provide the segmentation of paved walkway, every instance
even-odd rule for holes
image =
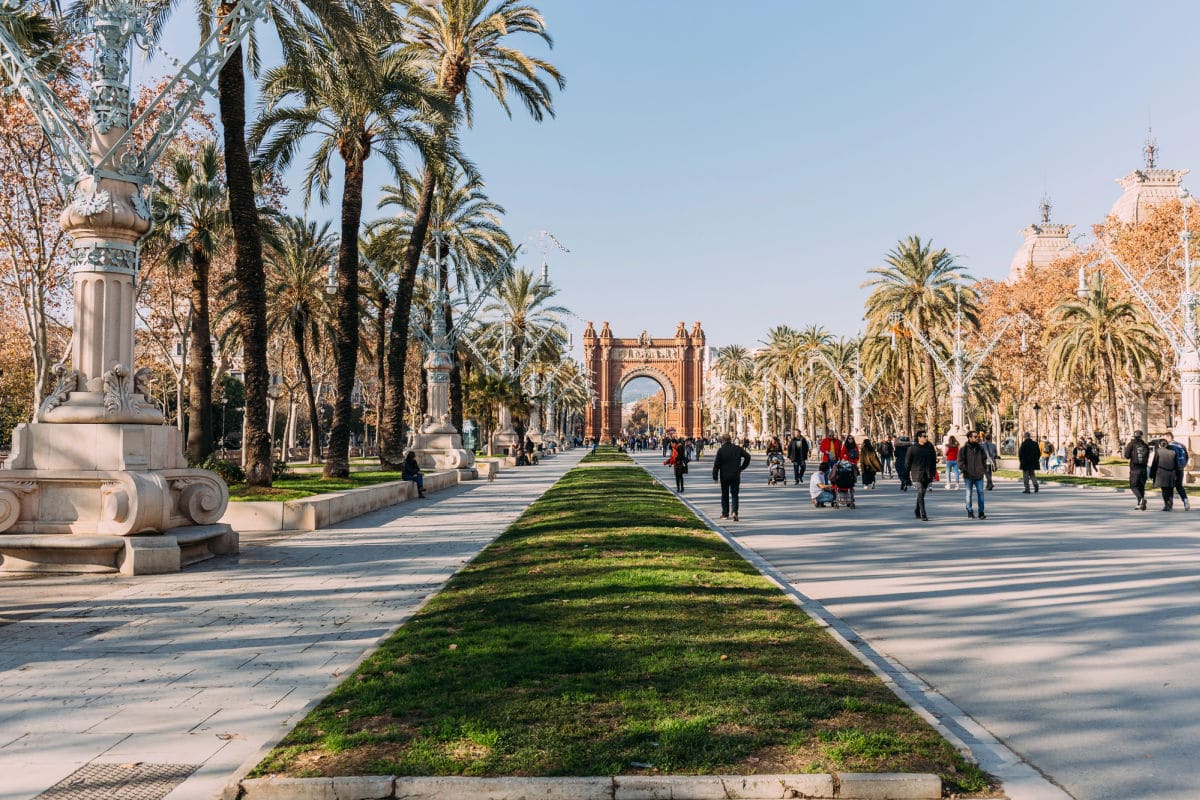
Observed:
[[[1195,764],[1200,730],[1200,512],[1135,512],[1131,494],[1044,484],[1038,495],[1022,495],[1019,483],[1001,482],[987,496],[987,521],[966,520],[962,492],[934,491],[928,500],[930,523],[913,519],[914,495],[885,480],[875,492],[859,491],[857,510],[813,509],[805,486],[767,486],[764,461],[757,456],[743,479],[741,522],[724,525],[737,541],[758,554],[802,594],[817,601],[876,650],[910,670],[936,690],[989,732],[1079,800],[1195,799],[1200,796],[1200,777]],[[690,470],[684,498],[716,521],[720,492],[710,478],[711,454]],[[674,482],[658,456],[640,455],[638,461],[671,487]],[[989,763],[986,752],[980,762],[990,769],[1011,772],[1012,764]]]
[[[167,795],[172,800],[216,797],[234,772],[286,732],[382,639],[412,615],[423,602],[585,454],[579,448],[533,466],[501,472],[495,482],[472,483],[438,493],[428,502],[414,502],[374,512],[322,531],[248,540],[240,555],[218,558],[176,574],[135,578],[30,578],[0,581],[0,661],[0,800],[32,798],[86,765],[92,773],[136,768],[132,765],[187,765],[176,774],[191,776]],[[106,797],[103,791],[61,797]]]

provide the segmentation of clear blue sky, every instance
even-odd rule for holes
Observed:
[[[543,11],[557,43],[550,53],[532,38],[525,46],[557,63],[569,80],[557,100],[557,118],[538,126],[517,110],[511,122],[479,96],[477,126],[465,136],[466,149],[485,175],[491,197],[508,209],[507,225],[517,241],[542,228],[551,231],[573,252],[551,255],[551,273],[565,303],[584,319],[610,321],[616,335],[671,335],[678,320],[702,321],[711,345],[756,343],[771,325],[819,323],[844,336],[860,329],[866,272],[901,238],[916,233],[952,250],[975,277],[1002,278],[1044,191],[1052,198],[1055,220],[1085,227],[1102,218],[1120,192],[1114,181],[1139,165],[1149,122],[1160,145],[1159,166],[1200,169],[1200,115],[1195,78],[1200,60],[1189,44],[1200,23],[1200,7],[1182,0],[1149,4],[1095,0],[1067,2],[710,2],[706,0],[531,0]],[[175,24],[190,35],[190,15],[180,12]]]

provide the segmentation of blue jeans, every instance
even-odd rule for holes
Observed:
[[[947,461],[947,472],[946,483],[956,483],[960,482],[961,478],[957,460]]]
[[[973,511],[972,496],[973,491],[978,497],[979,514],[984,514],[985,504],[985,494],[984,479],[965,479],[966,503],[966,510],[969,512]]]
[[[826,504],[831,503],[835,500],[835,496],[829,491],[826,490],[821,492],[819,496],[813,499],[817,502]]]
[[[423,491],[423,476],[421,473],[417,473],[414,475],[403,479],[407,481],[412,481],[417,484],[419,493]]]

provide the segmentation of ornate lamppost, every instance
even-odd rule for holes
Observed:
[[[1,535],[2,570],[39,569],[52,562],[59,571],[117,569],[130,574],[177,571],[183,562],[237,549],[237,533],[218,523],[229,498],[225,483],[212,472],[188,468],[178,428],[162,425],[162,410],[148,401],[147,371],[134,365],[134,313],[140,242],[153,225],[145,189],[152,183],[151,170],[257,18],[264,14],[268,0],[241,0],[225,15],[218,0],[204,3],[200,12],[210,17],[209,35],[135,120],[131,110],[131,64],[133,47],[149,48],[146,7],[135,0],[94,0],[76,32],[92,35],[94,43],[87,121],[81,126],[6,30],[0,26],[0,71],[29,107],[43,129],[70,199],[59,220],[71,239],[74,305],[70,353],[52,369],[57,383],[30,423],[16,427],[11,455],[0,472],[0,533],[23,534],[20,549],[7,548]],[[2,0],[5,10],[28,5],[20,0]]]

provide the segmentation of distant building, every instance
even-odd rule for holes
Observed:
[[[1123,193],[1114,204],[1109,213],[1123,223],[1137,223],[1145,220],[1153,208],[1164,203],[1179,199],[1182,179],[1190,170],[1166,169],[1156,167],[1158,149],[1156,141],[1150,136],[1144,147],[1145,165],[1143,169],[1135,170],[1116,181],[1123,188]]]
[[[1044,267],[1058,259],[1076,254],[1078,250],[1069,235],[1074,225],[1051,222],[1051,205],[1048,198],[1044,197],[1040,205],[1041,215],[1041,222],[1031,224],[1020,232],[1025,238],[1013,257],[1008,278],[1010,282],[1020,280],[1032,268]]]

